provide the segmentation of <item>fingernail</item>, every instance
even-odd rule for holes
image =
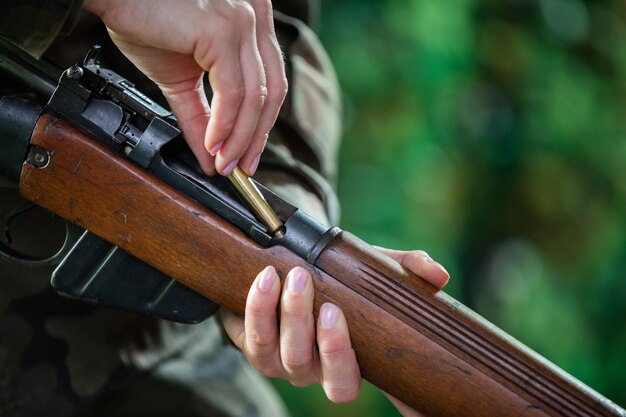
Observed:
[[[326,303],[321,306],[319,316],[320,323],[320,327],[328,329],[333,328],[335,325],[339,316],[339,309],[334,305],[330,303]]]
[[[263,271],[258,283],[259,288],[264,291],[270,291],[273,287],[274,282],[276,278],[276,273],[274,267],[268,266]]]
[[[447,274],[449,274],[447,270],[440,264],[428,256],[427,255],[426,260],[427,262],[432,264]]]
[[[210,149],[209,148],[209,153],[214,157],[221,148],[224,142],[225,141],[221,141]]]
[[[254,175],[258,167],[260,159],[260,155],[258,155],[254,160],[250,168],[250,172],[251,176]]]
[[[239,159],[237,159],[228,164],[224,170],[224,176],[227,176],[231,174],[234,169],[237,165],[239,161]]]
[[[288,284],[288,288],[291,292],[298,293],[302,291],[305,288],[307,280],[307,274],[305,270],[297,266],[290,274]]]

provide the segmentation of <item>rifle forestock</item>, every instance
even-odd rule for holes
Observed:
[[[623,410],[510,337],[442,292],[435,289],[351,234],[344,232],[335,237],[312,266],[290,251],[280,246],[265,248],[253,242],[236,228],[203,206],[157,180],[137,166],[122,158],[55,116],[43,114],[37,124],[30,144],[46,150],[50,156],[48,164],[40,169],[26,162],[21,173],[20,190],[26,198],[91,231],[216,302],[239,313],[243,313],[248,290],[256,274],[267,265],[274,265],[282,278],[294,266],[300,265],[312,271],[316,289],[314,314],[325,301],[341,306],[349,323],[353,345],[364,377],[382,389],[429,416],[626,416]]]

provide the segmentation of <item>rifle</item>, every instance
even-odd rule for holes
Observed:
[[[184,322],[196,322],[212,314],[217,303],[243,315],[247,292],[257,272],[271,263],[282,277],[296,265],[311,270],[315,287],[315,315],[325,301],[342,307],[349,323],[353,345],[364,378],[428,416],[626,416],[626,411],[564,372],[452,298],[402,268],[399,264],[348,232],[320,224],[260,184],[255,184],[285,225],[282,233],[273,234],[249,212],[223,177],[204,177],[180,134],[172,114],[141,94],[127,80],[97,64],[94,53],[62,74],[1,41],[0,66],[50,99],[43,109],[19,99],[5,98],[0,105],[0,132],[6,151],[0,160],[0,171],[18,183],[21,195],[86,230],[72,228],[78,237],[53,275],[52,284],[60,293]]]

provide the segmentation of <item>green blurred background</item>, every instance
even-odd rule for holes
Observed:
[[[422,248],[449,270],[453,278],[446,291],[535,350],[622,406],[626,406],[626,125],[626,3],[622,0],[585,2],[581,0],[323,0],[319,34],[336,67],[344,95],[346,129],[341,156],[339,191],[343,209],[342,226],[373,244],[404,249]],[[294,416],[385,416],[398,414],[372,386],[365,385],[358,401],[343,406],[329,403],[318,386],[302,390],[276,380]]]

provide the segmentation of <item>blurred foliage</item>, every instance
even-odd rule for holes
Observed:
[[[572,374],[621,405],[626,406],[626,182],[623,176],[626,168],[626,9],[622,0],[589,1],[575,0],[345,0],[322,2],[321,37],[337,69],[344,93],[346,130],[341,160],[339,191],[343,206],[343,226],[374,244],[403,249],[423,248],[450,270],[453,280],[445,290]],[[289,389],[280,383],[295,416],[395,415],[370,386],[356,404],[336,406],[325,400],[320,389]]]

